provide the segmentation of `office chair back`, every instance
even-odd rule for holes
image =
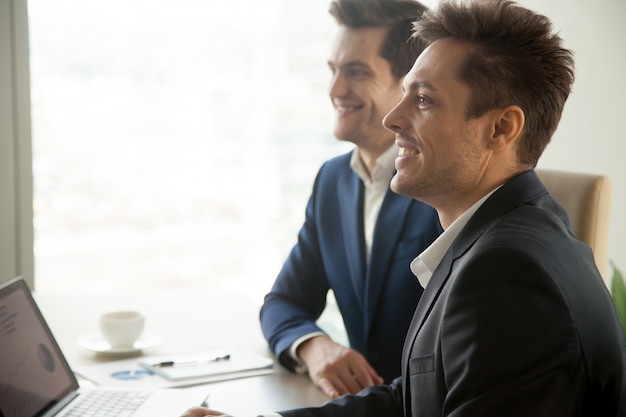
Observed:
[[[611,184],[609,176],[560,171],[554,170],[536,169],[537,174],[555,200],[563,206],[568,214],[574,233],[589,245],[593,251],[596,264],[605,281],[609,281],[608,272],[609,268],[608,249],[610,213],[611,207]]]

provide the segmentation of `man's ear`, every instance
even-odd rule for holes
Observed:
[[[489,148],[493,150],[497,150],[513,144],[520,136],[524,126],[525,120],[525,116],[523,111],[520,107],[512,105],[496,110],[494,114],[493,123],[493,129],[492,136],[490,141]]]

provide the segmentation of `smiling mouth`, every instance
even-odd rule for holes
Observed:
[[[401,157],[406,157],[418,155],[420,152],[416,149],[414,148],[400,147],[398,149],[398,156]]]
[[[344,114],[352,112],[357,110],[360,109],[360,106],[339,106],[339,105],[335,107],[335,108],[338,114]]]

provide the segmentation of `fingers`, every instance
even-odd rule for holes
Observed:
[[[335,343],[327,337],[317,337],[305,342],[299,351],[299,355],[308,367],[310,379],[329,397],[333,398],[345,394],[356,393],[367,387],[382,383],[382,379],[360,353],[354,350]]]
[[[341,395],[350,393],[354,393],[358,392],[362,389],[369,385],[362,386],[361,382],[365,383],[365,378],[363,381],[359,380],[358,375],[353,369],[360,367],[355,363],[346,363],[347,367],[342,369],[336,373],[336,378],[338,379],[335,384],[338,388]]]
[[[354,366],[352,373],[352,377],[357,383],[361,389],[374,385],[382,384],[384,381],[369,364],[370,363],[365,362],[365,366]]]
[[[373,378],[367,374],[361,379],[357,374],[347,368],[338,369],[327,366],[322,373],[310,374],[312,380],[328,397],[333,398],[346,394],[354,394],[371,385],[375,385]]]
[[[330,382],[327,378],[322,377],[318,379],[312,378],[313,382],[320,388],[325,395],[332,399],[337,397],[341,395],[337,389],[335,388],[334,384]]]
[[[359,392],[362,388],[358,380],[352,372],[347,368],[339,370],[327,368],[322,374],[312,375],[313,382],[320,387],[325,394],[331,398],[334,398],[341,395],[355,393]]]
[[[184,412],[180,417],[206,417],[213,416],[230,417],[230,416],[219,411],[213,410],[203,407],[193,407]]]
[[[356,393],[367,387],[383,383],[383,380],[367,362],[361,355],[353,351],[357,356],[352,358],[352,353],[345,361],[334,366],[330,366],[324,369],[322,373],[318,375],[319,379],[317,384],[329,397],[333,398],[340,395]]]

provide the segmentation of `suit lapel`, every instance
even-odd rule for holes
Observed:
[[[453,262],[464,254],[493,222],[515,207],[525,203],[539,195],[547,192],[533,171],[527,171],[511,180],[491,196],[483,204],[469,220],[447,251],[424,291],[414,314],[407,336],[403,353],[403,364],[407,361],[413,342],[445,283],[451,272]]]
[[[448,250],[441,262],[435,271],[424,291],[419,301],[410,325],[407,334],[403,351],[402,363],[408,366],[409,356],[418,333],[428,315],[437,299],[447,279],[450,275],[452,264],[454,257],[452,250]]]
[[[403,229],[412,199],[400,196],[388,189],[383,202],[376,224],[369,266],[364,287],[364,297],[366,309],[367,324],[371,323],[380,297],[387,278],[387,273]],[[369,330],[369,324],[366,328],[366,341]]]
[[[515,207],[529,202],[548,192],[533,171],[527,171],[512,179],[498,190],[488,199],[484,203],[471,218],[449,248],[424,291],[416,309],[406,337],[402,355],[403,377],[403,391],[405,402],[405,414],[410,415],[409,359],[412,349],[423,325],[451,274],[454,261],[463,255],[476,241],[489,226],[500,217],[504,215]]]
[[[350,278],[361,309],[363,312],[363,303],[362,292],[364,276],[365,260],[365,247],[363,229],[363,185],[357,175],[349,169],[344,174],[339,177],[337,190],[341,216],[344,239],[344,248],[350,274]],[[354,240],[356,236],[357,241]]]
[[[439,296],[450,274],[454,256],[452,250],[448,250],[444,257],[435,271],[430,281],[424,290],[416,308],[415,312],[408,330],[402,354],[403,374],[403,382],[402,386],[403,392],[405,411],[405,415],[411,415],[410,381],[409,362],[411,352],[419,331]]]

